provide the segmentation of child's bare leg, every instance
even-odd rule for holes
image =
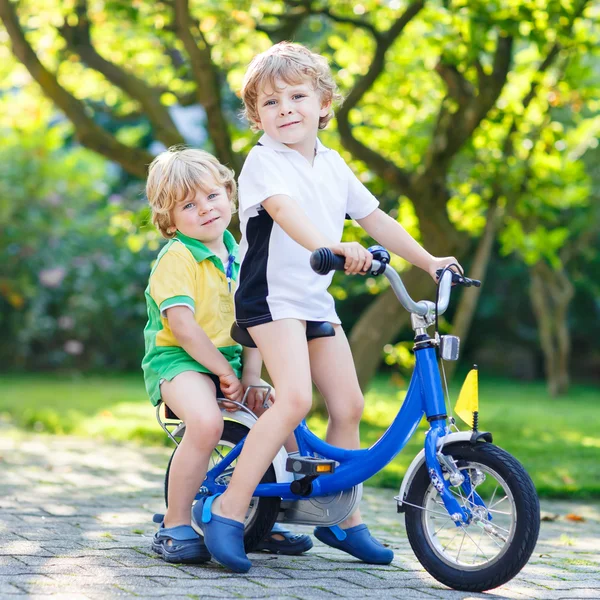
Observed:
[[[223,419],[216,400],[216,392],[214,383],[207,375],[189,371],[177,375],[173,380],[163,382],[161,389],[162,398],[169,407],[186,425],[185,433],[172,460],[169,476],[168,497],[168,509],[164,519],[164,524],[166,528],[190,524],[192,503],[206,474],[210,456],[223,431]]]
[[[249,328],[256,345],[259,349],[277,392],[276,402],[259,418],[250,431],[226,492],[213,503],[213,513],[239,521],[243,521],[254,490],[275,456],[290,434],[309,411],[312,403],[312,389],[309,360],[304,322],[292,319],[284,319]]]
[[[298,446],[295,437],[294,433],[292,431],[285,441],[283,445],[286,451],[289,453],[298,451]],[[261,406],[253,411],[259,419],[266,409]]]
[[[335,337],[320,338],[310,341],[309,348],[312,378],[325,400],[329,414],[326,441],[333,445],[349,449],[360,449],[359,426],[364,406],[364,399],[359,384],[349,344],[342,327],[334,324]],[[355,526],[363,522],[358,508],[347,520],[340,524],[344,529]]]

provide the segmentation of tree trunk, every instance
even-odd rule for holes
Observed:
[[[350,343],[361,388],[364,390],[380,365],[383,346],[394,341],[401,330],[409,321],[409,313],[401,306],[392,289],[388,289],[377,297],[363,313],[351,331]],[[422,178],[415,179],[413,192],[414,196],[413,202],[418,219],[424,247],[434,256],[459,255],[465,248],[466,237],[455,229],[449,220],[446,211],[447,192],[444,185],[443,173],[426,181]],[[434,284],[429,274],[417,268],[413,268],[402,276],[407,291],[414,300],[433,299],[435,291]]]
[[[530,269],[531,275],[530,296],[538,326],[540,341],[544,355],[546,379],[549,394],[553,397],[567,393],[569,385],[569,376],[568,367],[570,352],[570,335],[567,322],[568,306],[574,294],[573,286],[563,270],[554,270],[543,262],[538,262]]]
[[[473,262],[467,275],[471,278],[480,280],[483,284],[490,259],[494,241],[503,212],[496,203],[492,203],[489,208],[484,232],[478,243]],[[474,288],[462,291],[457,310],[454,316],[452,333],[460,338],[462,348],[466,342],[481,293],[481,288]],[[448,381],[452,379],[459,361],[451,361],[446,363],[445,368]]]

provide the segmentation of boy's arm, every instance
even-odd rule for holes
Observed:
[[[329,247],[333,245],[331,240],[319,232],[300,207],[291,197],[281,194],[277,194],[263,201],[262,205],[274,221],[295,241],[312,252],[317,249],[323,247]]]
[[[427,272],[437,281],[436,270],[452,263],[459,263],[454,257],[434,257],[428,252],[405,230],[403,226],[380,209],[376,209],[367,216],[357,221],[366,232],[379,243],[394,253]]]
[[[248,386],[261,386],[266,384],[261,378],[261,374],[263,361],[259,350],[255,348],[244,347],[243,352],[243,361],[242,384],[245,392]],[[265,393],[261,390],[257,389],[253,389],[246,395],[246,401],[248,408],[258,414],[263,413],[261,411],[264,400]]]
[[[370,266],[372,258],[371,254],[359,244],[355,242],[345,243],[334,243],[319,231],[306,215],[294,199],[286,195],[278,194],[268,198],[261,203],[271,217],[292,239],[305,248],[312,252],[320,247],[328,247],[335,253],[346,257],[345,269],[347,273],[358,273],[366,271]]]
[[[245,379],[254,379],[259,380],[261,376],[262,366],[263,361],[259,350],[255,348],[244,347],[243,352],[243,368],[242,377]]]
[[[166,310],[166,316],[173,334],[183,349],[195,360],[219,377],[221,388],[226,397],[233,400],[240,401],[243,396],[243,389],[232,368],[228,361],[214,345],[208,336],[195,320],[193,313],[187,306],[175,306]]]

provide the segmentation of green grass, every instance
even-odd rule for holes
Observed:
[[[531,475],[541,496],[550,497],[600,497],[600,434],[590,424],[600,422],[600,388],[591,386],[573,386],[568,396],[554,400],[547,396],[543,382],[528,383],[486,378],[484,374],[480,374],[480,429],[492,431],[495,443],[515,455],[524,465]],[[118,440],[130,440],[151,444],[170,445],[169,440],[156,422],[154,409],[147,399],[141,377],[137,375],[77,376],[52,376],[35,374],[26,376],[0,375],[0,416],[19,428],[56,434],[70,434]],[[365,412],[361,426],[362,445],[368,446],[375,442],[394,417],[406,391],[391,378],[378,377],[367,393]],[[369,481],[370,486],[397,487],[412,458],[422,448],[426,425],[424,421],[403,452],[384,470]],[[318,435],[324,436],[326,421],[321,414],[312,414],[308,423]],[[454,402],[457,390],[450,390]]]

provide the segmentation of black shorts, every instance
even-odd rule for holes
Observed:
[[[220,382],[219,377],[211,373],[206,373],[213,382],[215,384],[216,390],[216,397],[219,398],[224,398],[224,395],[220,387]]]

